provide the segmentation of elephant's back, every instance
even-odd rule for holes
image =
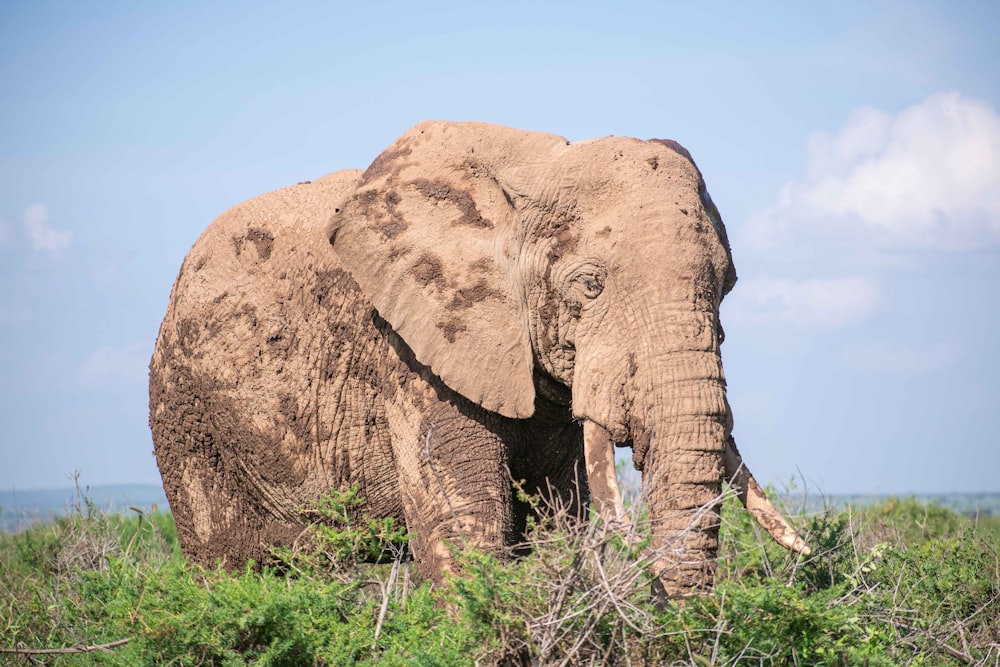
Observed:
[[[349,448],[336,445],[365,435],[351,433],[376,417],[377,401],[362,370],[383,345],[372,321],[372,309],[340,265],[325,236],[325,225],[339,203],[352,191],[361,172],[347,171],[257,197],[227,210],[205,230],[185,259],[175,283],[150,366],[150,420],[156,457],[180,529],[188,533],[188,552],[202,561],[221,553],[255,556],[253,545],[285,542],[298,522],[296,508],[355,475]],[[369,443],[387,451],[390,443]]]

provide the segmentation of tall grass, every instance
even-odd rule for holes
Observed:
[[[417,578],[407,556],[405,532],[388,522],[350,522],[347,508],[360,500],[350,493],[332,495],[312,511],[320,514],[306,546],[276,551],[271,565],[232,572],[193,566],[181,556],[169,514],[107,516],[85,505],[73,515],[15,535],[0,534],[0,649],[0,664],[217,665],[481,665],[504,664],[573,665],[996,665],[1000,660],[1000,538],[997,533],[944,509],[896,499],[867,509],[823,512],[796,521],[815,551],[808,559],[788,553],[763,536],[731,498],[725,500],[717,588],[710,594],[659,607],[651,602],[643,541],[626,540],[597,521],[579,523],[560,507],[548,507],[529,529],[530,553],[508,562],[477,553],[458,553],[459,572],[439,589]],[[60,649],[74,653],[28,653]]]

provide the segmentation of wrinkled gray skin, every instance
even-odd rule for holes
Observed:
[[[663,594],[679,597],[711,586],[714,575],[722,481],[730,479],[748,508],[779,542],[797,551],[809,551],[767,501],[736,451],[720,355],[719,304],[736,279],[724,226],[687,151],[674,142],[610,138],[572,144],[559,137],[474,123],[427,122],[405,133],[364,172],[342,172],[246,202],[222,215],[199,239],[181,269],[151,364],[151,423],[159,466],[185,551],[199,561],[262,559],[270,545],[293,542],[303,529],[299,508],[328,489],[358,486],[368,516],[394,516],[416,534],[411,544],[416,562],[433,578],[453,565],[446,541],[504,555],[523,527],[527,509],[512,494],[511,478],[526,481],[527,490],[554,494],[580,510],[590,495],[607,520],[624,522],[613,466],[613,444],[631,447],[651,512],[653,570]]]

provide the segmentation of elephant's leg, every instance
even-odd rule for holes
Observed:
[[[410,544],[420,571],[440,583],[444,572],[454,570],[454,560],[448,546],[492,553],[503,559],[506,554],[506,545],[511,529],[511,504],[509,475],[507,471],[507,446],[500,437],[475,418],[463,414],[450,403],[440,402],[414,419],[414,411],[401,411],[390,421],[393,444],[407,529],[413,534]]]
[[[240,568],[250,559],[259,565],[270,560],[272,546],[293,543],[305,529],[294,514],[284,512],[260,492],[259,479],[253,481],[238,457],[210,446],[194,447],[177,439],[171,440],[161,437],[156,455],[163,474],[163,483],[177,527],[178,536],[186,555],[193,561],[212,568],[218,561],[228,568]],[[199,430],[188,423],[189,432],[197,436]]]

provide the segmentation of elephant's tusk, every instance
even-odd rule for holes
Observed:
[[[811,550],[767,498],[763,490],[745,465],[732,437],[729,437],[724,450],[724,463],[727,480],[732,488],[736,491],[742,503],[764,529],[780,544],[790,550],[806,556],[811,555]]]
[[[627,534],[631,534],[631,523],[625,512],[622,498],[615,471],[613,442],[607,430],[588,419],[584,424],[584,447],[586,469],[589,488],[598,512],[608,524],[617,525]]]

